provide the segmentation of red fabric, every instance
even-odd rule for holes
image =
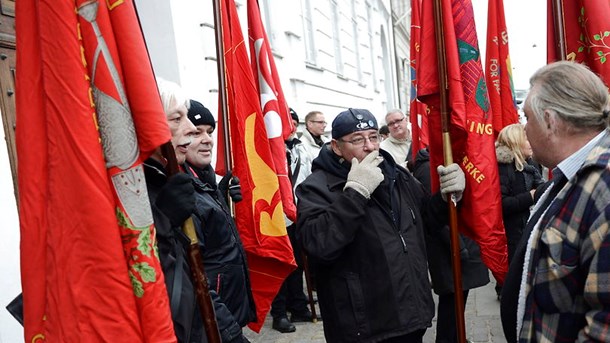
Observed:
[[[287,234],[284,218],[284,213],[278,179],[274,169],[274,164],[264,119],[258,99],[258,93],[250,65],[234,1],[224,0],[221,5],[227,95],[229,112],[228,118],[234,167],[233,172],[241,181],[243,200],[235,205],[236,221],[242,242],[247,253],[252,289],[256,304],[258,321],[249,325],[254,331],[260,332],[271,303],[285,278],[296,266],[292,249]],[[220,121],[220,132],[225,123]]]
[[[511,124],[518,123],[518,114],[514,96],[514,89],[512,77],[512,70],[509,53],[508,35],[505,20],[503,0],[489,0],[488,5],[488,11],[486,65],[485,69],[486,81],[489,88],[489,95],[493,117],[493,126],[495,138],[504,127]]]
[[[109,177],[122,171],[116,168],[107,169],[101,144],[104,135],[98,132],[96,117],[96,101],[91,90],[91,72],[93,49],[100,43],[93,35],[92,26],[74,11],[82,3],[24,0],[17,4],[17,108],[17,139],[20,204],[22,286],[24,295],[25,341],[42,339],[55,342],[176,342],[170,315],[169,303],[158,258],[154,252],[155,233],[153,224],[131,229],[132,223],[127,215],[119,225],[117,218],[125,208],[118,200]],[[141,168],[140,162],[156,147],[170,138],[169,133],[131,1],[100,1],[96,21],[105,40],[129,100],[138,132],[139,146],[132,145],[140,156],[128,167]],[[116,100],[120,100],[115,86],[107,73],[108,66],[105,61],[98,63],[95,85]],[[151,209],[146,196],[137,205]],[[135,185],[144,180],[131,180]]]
[[[565,33],[566,59],[585,64],[594,72],[599,75],[606,85],[610,85],[610,61],[606,61],[610,56],[610,20],[610,1],[573,0],[575,1],[560,1],[563,9],[563,28]],[[552,0],[548,0],[547,51],[547,59],[549,63],[560,59],[555,49],[557,40],[554,30]]]
[[[506,243],[502,221],[500,191],[489,102],[481,66],[471,0],[442,0],[443,32],[445,45],[448,89],[448,104],[450,108],[450,132],[454,160],[461,166],[466,175],[466,186],[458,213],[460,231],[473,239],[480,245],[482,260],[492,271],[497,280],[502,282],[508,269]],[[424,1],[422,9],[420,71],[418,79],[418,96],[430,107],[429,128],[431,167],[433,189],[438,189],[438,177],[435,167],[443,163],[442,137],[441,136],[439,83],[433,7],[433,1]]]
[[[292,184],[288,174],[286,152],[284,140],[290,136],[294,128],[287,104],[282,90],[268,38],[262,23],[257,0],[248,0],[248,23],[251,63],[254,79],[260,99],[260,103],[265,120],[266,129],[275,169],[279,182],[284,212],[290,220],[296,221],[296,208],[292,188]]]
[[[418,70],[420,57],[421,37],[420,23],[421,17],[421,0],[411,0],[411,12],[412,10],[410,51],[411,57],[410,65],[411,73],[410,117],[412,136],[412,146],[413,160],[415,161],[417,153],[420,149],[427,147],[429,145],[428,134],[428,127],[427,110],[426,105],[421,102],[417,97],[417,84]]]

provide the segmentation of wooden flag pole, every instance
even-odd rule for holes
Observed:
[[[437,50],[438,72],[439,78],[440,106],[442,134],[444,162],[445,166],[453,163],[452,148],[451,144],[448,99],[448,86],[446,64],[446,55],[443,31],[443,19],[442,0],[435,0],[434,5],[435,31]],[[451,244],[452,267],[454,284],[456,324],[458,343],[466,343],[464,312],[464,302],[462,286],[461,262],[459,244],[457,212],[455,195],[451,194],[448,202],[449,208],[449,220]]]
[[[182,229],[189,239],[190,243],[188,249],[188,261],[195,290],[197,302],[203,320],[204,328],[209,343],[221,343],[221,338],[216,318],[214,307],[209,290],[209,282],[205,273],[201,251],[199,247],[199,243],[194,226],[193,220],[190,216],[183,224]],[[161,150],[164,157],[167,161],[167,170],[169,175],[177,174],[179,170],[173,146],[170,141],[161,146]]]
[[[552,0],[552,15],[554,27],[555,41],[554,43],[555,47],[556,55],[559,60],[566,60],[566,43],[564,25],[563,0]]]
[[[209,282],[205,273],[203,262],[203,257],[199,248],[198,240],[192,218],[189,217],[183,224],[182,229],[189,239],[190,243],[187,252],[187,256],[196,297],[197,302],[202,319],[204,327],[209,343],[221,343],[221,338],[211,297],[209,291]],[[171,141],[164,144],[160,147],[162,155],[167,161],[167,166],[168,176],[173,175],[179,172],[179,168]],[[137,9],[136,3],[134,1],[134,8],[142,36],[145,42],[145,38]],[[150,55],[148,51],[148,47],[146,47],[148,56],[150,61]]]
[[[232,159],[230,145],[230,130],[226,84],[224,49],[222,20],[220,4],[220,0],[213,0],[214,15],[215,37],[217,60],[219,96],[219,107],[222,111],[224,142],[225,168],[228,173],[232,168]]]

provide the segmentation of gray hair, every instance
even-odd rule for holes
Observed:
[[[406,117],[408,117],[408,115],[406,115],[401,111],[403,110],[397,109],[393,109],[389,111],[386,114],[384,119],[387,124],[388,118],[389,116],[395,113],[398,113],[405,116]]]
[[[190,108],[190,103],[189,99],[182,88],[177,84],[173,82],[157,77],[157,84],[165,114],[168,115],[170,110],[177,108],[181,105],[185,105],[187,109]]]
[[[553,112],[564,121],[568,123],[571,128],[576,131],[602,130],[608,127],[608,122],[609,98],[608,90],[603,81],[588,68],[582,64],[566,61],[561,61],[550,64],[538,70],[530,79],[531,89],[527,99],[531,109],[540,121],[544,121],[544,112],[548,110]]]

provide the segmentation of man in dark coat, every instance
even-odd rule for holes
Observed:
[[[368,110],[350,109],[339,114],[332,123],[332,142],[321,150],[320,154],[313,162],[312,173],[297,189],[299,218],[297,224],[297,232],[315,268],[320,309],[324,317],[324,331],[327,342],[420,342],[433,317],[434,309],[428,277],[424,237],[424,225],[434,228],[441,227],[447,223],[447,207],[440,193],[430,197],[426,189],[403,168],[397,165],[389,154],[379,150],[379,138],[376,119]],[[454,193],[459,200],[465,184],[464,174],[456,163],[446,167],[439,166],[441,190],[445,198],[447,193]]]
[[[426,231],[426,243],[428,258],[428,265],[434,291],[439,297],[437,313],[436,343],[457,342],[457,328],[455,316],[455,296],[451,256],[451,247],[449,227],[445,226],[440,230]],[[460,247],[463,297],[465,306],[470,289],[481,287],[489,283],[489,273],[487,268],[483,263],[480,256],[480,249],[476,242],[460,234]],[[413,169],[413,174],[426,188],[430,190],[430,157],[427,149],[421,149],[417,154]]]
[[[218,325],[222,341],[234,343],[247,342],[242,333],[242,328],[256,319],[255,306],[251,290],[246,257],[235,223],[228,208],[226,198],[230,195],[221,193],[216,183],[215,174],[211,164],[214,141],[212,135],[215,128],[215,120],[209,110],[199,102],[191,100],[188,112],[188,118],[196,127],[192,142],[186,154],[185,172],[195,178],[196,206],[193,218],[201,249],[205,271],[209,281],[210,292],[214,305]],[[222,185],[231,183],[233,200],[236,200],[238,185],[229,173],[219,183]],[[238,198],[241,200],[241,191]]]
[[[168,174],[165,168],[166,161],[158,149],[144,164],[145,177],[155,225],[157,232],[157,243],[159,255],[169,297],[171,314],[177,339],[181,343],[200,343],[206,341],[202,322],[199,317],[193,284],[190,277],[191,272],[187,262],[187,248],[189,244],[189,240],[181,230],[182,223],[193,213],[195,206],[195,191],[190,177],[182,172],[168,178]],[[172,143],[178,163],[183,163],[185,159],[186,148],[191,142],[191,136],[195,129],[192,123],[187,119],[187,99],[178,85],[174,83],[158,79],[158,86],[172,137]]]

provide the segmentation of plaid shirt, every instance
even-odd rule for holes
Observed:
[[[541,220],[537,235],[532,242],[527,277],[525,311],[519,342],[610,342],[610,237],[609,233],[610,221],[610,132],[606,131],[602,138],[589,154],[583,166],[558,195]]]

